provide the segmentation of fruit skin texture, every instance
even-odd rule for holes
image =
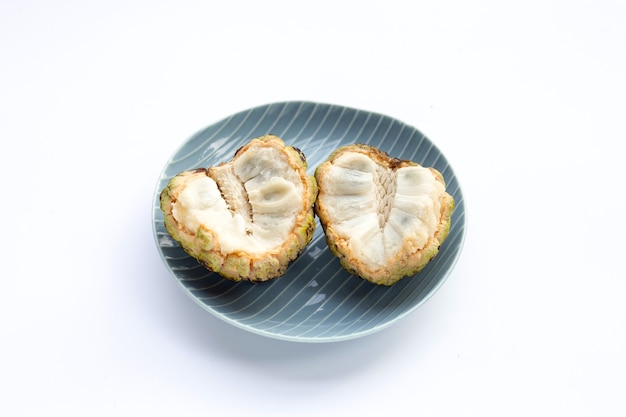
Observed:
[[[289,263],[295,259],[311,240],[315,229],[315,223],[313,206],[318,192],[317,185],[314,177],[306,174],[307,164],[305,157],[301,151],[291,146],[286,146],[283,140],[273,135],[266,135],[253,139],[237,151],[232,160],[214,167],[196,169],[182,172],[173,177],[160,194],[160,206],[164,216],[165,228],[187,253],[207,268],[233,281],[245,280],[255,282],[266,281],[283,275]],[[278,157],[270,162],[273,167],[278,159],[292,170],[301,200],[290,198],[293,209],[293,224],[279,243],[263,250],[256,250],[244,247],[238,248],[226,243],[226,237],[217,232],[215,227],[209,227],[201,221],[194,227],[190,228],[183,218],[177,218],[176,213],[184,213],[177,206],[177,201],[185,189],[197,180],[206,181],[203,177],[216,178],[224,177],[223,173],[228,171],[238,158],[248,158],[246,169],[259,161],[253,154],[247,156],[247,152],[262,152],[268,150]],[[243,191],[245,198],[238,203],[235,198],[225,197],[231,190],[221,190],[221,203],[235,214],[239,209],[233,208],[237,203],[252,213],[246,213],[252,218],[256,217],[255,209],[244,199],[250,196]],[[253,224],[253,219],[249,225],[262,232],[272,235],[273,231]],[[240,215],[225,214],[227,221]],[[247,228],[243,235],[253,233]],[[241,190],[246,190],[246,185],[242,185]]]
[[[420,244],[416,245],[416,240],[411,237],[409,232],[392,232],[399,236],[405,236],[397,238],[399,242],[393,250],[384,251],[386,258],[377,265],[355,252],[354,245],[367,245],[371,242],[359,234],[359,230],[368,227],[357,220],[351,223],[352,230],[348,233],[341,231],[337,221],[337,198],[331,194],[337,194],[337,176],[332,171],[335,164],[340,164],[340,160],[348,155],[365,156],[375,164],[376,169],[372,175],[396,175],[401,168],[416,167],[425,168],[414,162],[392,158],[386,153],[370,145],[352,144],[335,150],[328,159],[317,167],[315,174],[319,189],[319,193],[315,206],[316,213],[324,230],[327,243],[332,253],[339,258],[340,263],[348,272],[375,284],[390,286],[405,277],[414,275],[420,271],[437,255],[440,246],[448,236],[454,204],[454,198],[446,192],[443,176],[433,167],[421,172],[432,177],[431,181],[440,191],[435,195],[433,207],[435,212],[430,235]],[[359,193],[355,187],[346,187],[346,197]],[[393,206],[394,191],[392,188],[391,195],[380,197],[388,200],[386,204]],[[419,218],[418,211],[404,214],[414,220]],[[353,208],[354,217],[358,217],[360,208]],[[386,218],[380,222],[382,231],[387,222]],[[385,235],[381,230],[379,237]]]

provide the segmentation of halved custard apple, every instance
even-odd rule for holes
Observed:
[[[307,164],[304,154],[298,149],[284,144],[283,140],[273,135],[266,135],[252,140],[236,152],[232,160],[216,166],[181,172],[171,179],[159,196],[166,229],[188,254],[195,258],[208,269],[232,280],[266,281],[284,274],[289,263],[295,259],[311,240],[315,227],[313,206],[317,195],[317,187],[314,177],[306,174]]]
[[[424,167],[414,162],[392,158],[386,153],[368,145],[356,144],[337,149],[315,171],[319,192],[315,209],[325,233],[326,239],[331,252],[338,257],[342,266],[349,272],[378,285],[392,285],[404,277],[416,274],[437,254],[440,246],[448,235],[454,204],[453,197],[446,192],[444,179],[436,169]]]

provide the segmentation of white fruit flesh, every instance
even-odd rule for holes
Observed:
[[[197,176],[189,180],[186,186],[179,195],[172,209],[173,217],[191,231],[197,230],[201,224],[218,235],[222,253],[241,251],[254,255],[259,255],[282,245],[294,228],[297,214],[304,204],[303,186],[298,173],[290,166],[283,152],[270,147],[264,147],[240,155],[233,163],[211,168],[208,175]]]
[[[395,169],[378,164],[364,153],[350,152],[339,156],[326,168],[320,188],[324,194],[320,195],[327,217],[324,222],[332,229],[339,239],[346,241],[350,257],[357,259],[369,270],[377,270],[388,266],[389,259],[393,258],[408,244],[416,248],[424,248],[440,226],[441,197],[445,192],[445,185],[436,179],[428,168],[416,165],[406,166]]]

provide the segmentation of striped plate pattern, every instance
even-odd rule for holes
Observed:
[[[153,230],[158,249],[166,266],[185,292],[203,308],[229,323],[255,333],[279,339],[304,342],[332,342],[360,337],[385,328],[418,308],[440,287],[452,270],[461,252],[465,233],[465,213],[463,196],[455,174],[442,153],[418,130],[390,117],[366,111],[327,104],[291,101],[260,106],[234,114],[200,131],[186,141],[167,162],[156,187],[153,203]],[[310,175],[337,147],[353,143],[367,143],[387,152],[394,157],[411,160],[438,169],[446,180],[448,192],[454,197],[456,205],[453,215],[450,234],[435,258],[417,276],[406,278],[391,287],[378,287],[345,272],[327,247],[319,220],[311,243],[296,261],[291,264],[285,276],[266,283],[232,282],[206,270],[184,252],[165,230],[159,204],[159,194],[173,176],[184,170],[214,165],[231,159],[237,149],[253,138],[270,133],[280,136],[287,144],[300,148],[307,157]]]

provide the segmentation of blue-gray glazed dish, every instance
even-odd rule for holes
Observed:
[[[386,328],[414,311],[433,295],[451,273],[462,250],[466,227],[464,201],[458,180],[446,158],[434,144],[415,128],[385,115],[336,105],[308,102],[292,101],[264,105],[239,112],[211,125],[185,141],[166,163],[155,190],[152,213],[155,242],[165,265],[184,292],[204,309],[231,324],[254,333],[278,339],[300,342],[333,342],[357,338]],[[425,166],[432,166],[441,172],[455,203],[450,232],[438,255],[417,275],[403,279],[391,287],[376,286],[346,272],[328,249],[319,220],[311,243],[289,267],[285,275],[265,283],[231,282],[199,265],[197,261],[185,253],[165,230],[159,203],[159,194],[173,176],[184,170],[214,165],[230,160],[238,148],[244,145],[251,139],[269,133],[279,136],[288,144],[301,149],[307,158],[309,175],[338,147],[353,143],[365,143],[375,146],[396,158],[412,160]]]

